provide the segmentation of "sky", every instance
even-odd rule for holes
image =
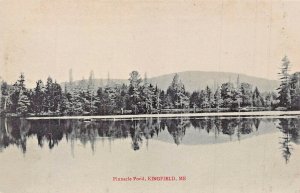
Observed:
[[[69,69],[73,68],[73,79],[88,78],[92,69],[96,78],[107,78],[108,72],[111,78],[127,78],[132,70],[138,70],[142,75],[146,72],[149,77],[170,73],[185,71],[219,71],[239,73],[271,79],[278,79],[278,73],[282,57],[287,55],[292,65],[292,72],[300,71],[300,29],[299,25],[300,17],[300,1],[268,0],[234,0],[230,1],[222,0],[191,1],[167,0],[161,1],[113,0],[109,1],[93,0],[0,0],[0,76],[9,83],[14,82],[22,71],[25,75],[27,84],[31,86],[39,79],[45,80],[49,76],[60,82],[68,80]]]

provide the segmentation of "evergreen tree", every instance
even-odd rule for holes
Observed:
[[[29,112],[30,101],[27,95],[25,84],[25,77],[23,73],[21,73],[20,78],[15,85],[16,87],[16,94],[15,99],[17,99],[16,112],[20,114],[25,115]]]
[[[171,84],[167,90],[167,94],[170,98],[171,101],[176,108],[181,108],[185,107],[189,105],[187,96],[186,95],[185,88],[182,82],[180,81],[179,76],[178,74],[175,74]]]
[[[36,83],[36,86],[34,90],[32,105],[33,105],[33,111],[37,114],[41,113],[43,111],[43,107],[45,102],[45,98],[44,87],[43,82],[40,80],[39,79]]]
[[[205,100],[206,96],[205,91],[203,90],[201,90],[199,94],[199,100],[197,105],[202,108],[205,108],[206,104],[205,103],[206,98]]]
[[[64,115],[70,115],[72,114],[72,110],[71,103],[69,99],[71,98],[71,94],[69,93],[64,93],[62,96],[62,98],[60,102],[60,109],[59,109],[61,114]]]
[[[242,82],[240,88],[242,101],[241,99],[241,106],[251,106],[252,100],[252,94],[253,96],[252,89],[252,85],[248,83]]]
[[[142,102],[142,106],[145,110],[146,113],[152,112],[151,111],[153,107],[154,92],[153,87],[151,84],[149,84],[146,73],[144,79],[144,84],[142,88],[141,96]]]
[[[116,103],[116,107],[119,111],[120,109],[121,114],[123,114],[125,109],[126,109],[126,102],[128,99],[128,95],[127,93],[128,89],[126,85],[124,84],[122,84],[122,86],[118,88],[117,87],[116,94],[116,100],[115,98]]]
[[[221,91],[219,86],[218,85],[214,95],[215,106],[217,109],[218,111],[221,106],[222,106],[223,102],[221,94]]]
[[[154,87],[153,96],[153,107],[159,111],[163,105],[164,99],[164,92],[160,90],[157,86],[157,84],[155,88]]]
[[[45,107],[44,111],[46,112],[50,112],[54,105],[53,102],[54,95],[53,94],[53,81],[51,77],[49,77],[48,76],[46,85],[45,90],[45,96],[46,100]]]
[[[234,92],[234,90],[235,92],[234,87],[232,83],[228,82],[229,83],[223,83],[221,87],[221,94],[223,102],[224,107],[226,107],[231,108],[233,103]]]
[[[239,84],[237,84],[237,87],[234,93],[233,97],[234,103],[236,107],[236,109],[237,107],[239,111],[242,103],[242,97],[243,99],[242,94],[241,88]]]
[[[58,113],[59,111],[60,113],[60,105],[62,98],[62,89],[60,85],[55,81],[55,83],[53,85],[54,101],[54,107],[53,111]]]
[[[17,83],[17,85],[19,89],[20,90],[24,92],[25,90],[26,92],[25,81],[25,77],[23,73],[21,73],[20,77]]]
[[[167,96],[164,90],[162,90],[159,95],[159,99],[161,102],[161,107],[157,109],[162,109],[166,107],[169,108],[173,108],[172,105],[171,100],[167,100],[168,96],[168,94]]]
[[[60,105],[62,97],[62,91],[61,87],[58,83],[54,82],[53,84],[53,81],[51,77],[48,77],[45,89],[45,97],[46,101],[45,103],[45,107],[44,111],[47,112],[54,112],[58,113],[60,110]]]
[[[117,100],[116,95],[115,88],[108,86],[106,86],[105,89],[104,89],[100,87],[97,92],[97,96],[95,98],[96,100],[95,105],[97,108],[98,115],[99,114],[112,114],[115,109],[117,108],[117,104],[116,102]]]
[[[253,106],[257,107],[261,107],[264,106],[264,102],[263,98],[260,93],[257,87],[255,87],[255,89],[253,93]]]
[[[300,72],[296,72],[298,73],[294,73],[291,78],[291,108],[295,110],[300,110]]]
[[[107,108],[109,114],[112,114],[114,110],[115,110],[117,106],[116,105],[116,87],[111,84],[108,84],[105,89],[104,92],[104,102]]]
[[[3,81],[1,81],[1,89],[0,93],[1,92],[0,96],[1,94],[0,101],[0,109],[4,110],[2,111],[7,111],[7,105],[8,107],[11,103],[10,98],[10,96],[13,92],[13,87],[7,84],[7,82]]]
[[[192,93],[190,99],[190,107],[195,108],[196,108],[199,100],[199,92],[195,91],[193,92]]]
[[[84,103],[83,96],[82,92],[80,88],[75,88],[72,93],[71,96],[70,102],[71,102],[70,106],[71,108],[71,112],[76,115],[82,115],[84,111]]]
[[[22,72],[19,78],[15,84],[13,86],[13,90],[11,95],[10,96],[11,105],[10,106],[10,112],[16,113],[17,111],[18,106],[19,102],[19,97],[20,99],[21,94],[25,94],[26,95],[25,78],[24,74]]]
[[[92,70],[90,73],[88,84],[87,92],[85,94],[85,111],[91,113],[89,114],[94,114],[96,112],[96,108],[95,103],[96,105],[95,96],[95,92],[94,94],[95,86],[94,73]]]
[[[209,108],[209,109],[213,106],[214,102],[214,95],[212,93],[211,89],[207,86],[205,89],[205,97],[204,104],[205,108]]]
[[[29,112],[30,102],[30,101],[26,95],[26,94],[21,91],[19,97],[19,99],[17,105],[17,113],[22,114],[20,115],[25,115]]]
[[[99,87],[97,91],[96,100],[97,101],[95,105],[96,105],[97,109],[97,113],[100,114],[105,114],[103,113],[107,111],[105,111],[104,97],[104,93],[102,87]]]
[[[135,114],[138,113],[138,109],[141,103],[140,95],[141,89],[140,85],[141,81],[142,81],[138,72],[136,71],[132,71],[130,74],[129,83],[130,81],[129,87],[129,91],[128,93],[130,97],[129,104],[130,108]]]
[[[286,55],[282,60],[282,63],[281,72],[279,73],[281,82],[279,89],[278,87],[279,93],[278,99],[279,101],[279,106],[285,107],[287,108],[291,108],[291,101],[290,84],[290,77],[289,73],[290,67],[290,62],[287,57]]]

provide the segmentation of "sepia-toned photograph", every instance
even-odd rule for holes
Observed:
[[[300,0],[291,0],[0,0],[0,193],[300,193]]]

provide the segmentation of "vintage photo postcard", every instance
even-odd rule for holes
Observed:
[[[300,1],[296,0],[0,0],[0,193],[300,193]]]

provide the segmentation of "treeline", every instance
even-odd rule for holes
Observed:
[[[300,110],[300,72],[297,72],[293,74],[290,74],[290,62],[287,57],[286,55],[282,60],[282,66],[280,70],[280,74],[279,72],[280,78],[281,83],[279,88],[277,89],[279,94],[278,98],[277,98],[279,102],[278,106],[287,108],[288,109]]]
[[[131,71],[129,78],[129,85],[123,84],[121,85],[108,81],[107,85],[103,87],[95,88],[92,74],[87,82],[87,88],[80,85],[75,85],[71,82],[62,89],[60,84],[49,77],[44,85],[43,80],[38,80],[34,89],[27,89],[25,85],[25,79],[24,74],[20,75],[19,80],[13,85],[9,85],[5,82],[1,82],[1,114],[10,115],[91,115],[124,114],[159,113],[180,112],[226,111],[246,110],[257,110],[274,109],[280,107],[283,109],[299,109],[300,105],[300,72],[289,75],[289,61],[285,56],[280,74],[281,76],[281,83],[278,92],[261,93],[257,87],[253,87],[251,84],[237,80],[236,84],[229,82],[218,85],[214,89],[208,86],[204,89],[190,93],[186,91],[184,85],[176,73],[166,92],[148,82],[147,75],[143,80],[137,71]]]

